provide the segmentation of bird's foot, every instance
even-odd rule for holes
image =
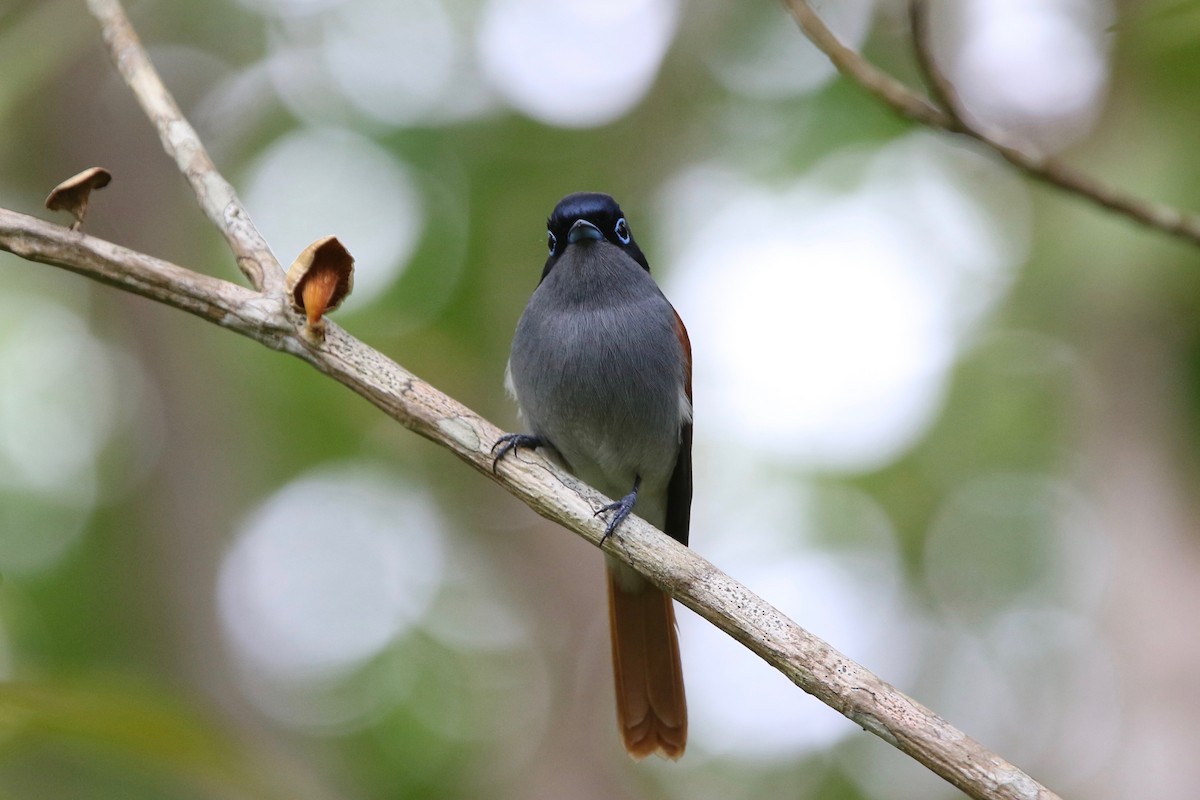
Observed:
[[[600,542],[601,547],[617,528],[630,514],[637,500],[641,480],[639,475],[635,480],[632,491],[619,500],[608,504],[596,511],[594,517],[606,512],[614,512],[607,525]]]
[[[532,449],[539,447],[544,443],[539,437],[533,435],[517,433],[510,433],[502,436],[496,441],[491,450],[494,455],[492,468],[494,473],[499,461],[512,451],[522,447]]]

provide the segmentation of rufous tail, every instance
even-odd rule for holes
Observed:
[[[675,761],[683,755],[686,743],[687,713],[675,618],[671,598],[627,568],[611,563],[607,565],[610,623],[618,721],[624,743],[631,757],[638,761],[654,753]]]

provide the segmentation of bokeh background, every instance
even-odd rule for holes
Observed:
[[[507,429],[518,425],[501,385],[511,332],[544,262],[544,219],[562,194],[587,188],[617,195],[666,292],[689,325],[696,358],[695,548],[809,628],[1066,796],[1100,799],[1191,796],[1200,782],[1200,503],[1200,251],[1027,181],[980,148],[906,124],[831,70],[778,4],[664,0],[139,0],[129,10],[162,75],[285,265],[312,239],[336,233],[357,258],[357,290],[335,319],[362,339]],[[683,762],[631,764],[615,736],[600,554],[305,365],[175,311],[3,253],[0,257],[0,800],[99,798],[708,798],[915,799],[959,796],[948,785],[811,698],[684,609],[680,622],[693,728]],[[1171,0],[964,0],[934,4],[936,54],[974,116],[1149,198],[1200,209],[1200,3]],[[49,187],[85,166],[105,165],[116,177],[93,201],[88,232],[235,281],[241,277],[107,58],[82,0],[0,0],[0,206],[67,222],[40,207]],[[904,80],[917,82],[902,2],[833,0],[814,4],[846,41]]]

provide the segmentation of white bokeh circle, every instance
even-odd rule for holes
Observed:
[[[965,0],[952,11],[961,19],[961,34],[946,70],[967,110],[993,126],[1027,137],[1050,149],[1064,148],[1090,131],[1100,113],[1109,78],[1110,27],[1115,17],[1109,0]]]
[[[105,451],[137,422],[142,440],[152,443],[156,419],[147,409],[144,400],[150,390],[140,365],[127,351],[96,338],[84,317],[63,303],[32,293],[13,291],[0,297],[0,373],[6,377],[0,385],[0,573],[30,574],[53,566],[84,534],[86,522],[102,496],[100,465]]]
[[[806,628],[817,632],[842,653],[902,683],[916,666],[922,624],[908,600],[893,528],[882,509],[865,492],[831,487],[815,490],[778,471],[765,468],[747,454],[730,448],[706,447],[697,454],[708,466],[697,473],[693,541],[703,544],[706,558]],[[681,639],[689,692],[689,721],[693,750],[699,757],[732,757],[749,760],[787,760],[828,747],[857,730],[852,724],[825,709],[746,648],[694,614],[680,614]],[[818,537],[839,539],[837,548],[818,543]]]
[[[751,18],[752,27],[743,37],[731,38],[732,53],[716,53],[712,60],[714,74],[727,89],[746,96],[765,99],[774,99],[804,94],[822,88],[838,74],[830,59],[802,34],[795,25],[783,23],[776,16],[757,14]],[[820,7],[821,19],[841,42],[851,49],[860,49],[870,30],[876,4],[875,0],[840,0]]]
[[[984,314],[1003,295],[1024,252],[1028,224],[1023,191],[1000,169],[979,156],[916,135],[873,152],[834,157],[805,180],[783,189],[755,185],[726,171],[700,167],[681,174],[664,193],[668,258],[667,292],[688,325],[693,347],[698,433],[738,443],[788,462],[826,469],[857,471],[875,468],[897,457],[923,434],[939,410],[950,367]],[[980,196],[985,193],[1009,201],[1002,210]]]
[[[266,500],[244,523],[221,566],[218,591],[221,622],[236,657],[258,673],[289,679],[321,678],[353,668],[382,651],[392,640],[424,618],[442,582],[444,560],[443,523],[433,501],[386,472],[358,467],[326,469],[295,480]]]
[[[609,123],[632,109],[649,91],[673,37],[678,12],[677,0],[610,0],[600,3],[583,0],[487,0],[478,29],[478,53],[482,68],[495,89],[516,109],[542,122],[565,127],[589,127]]]
[[[271,144],[252,167],[245,196],[246,205],[282,263],[286,266],[309,244],[323,236],[336,235],[355,258],[355,289],[347,305],[362,306],[385,289],[401,274],[417,245],[424,223],[423,201],[417,181],[398,159],[371,140],[345,129],[296,130]]]

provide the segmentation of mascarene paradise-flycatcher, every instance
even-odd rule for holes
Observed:
[[[548,220],[548,256],[539,283],[517,325],[505,380],[530,433],[507,434],[495,444],[497,461],[518,447],[539,448],[576,476],[617,500],[599,511],[610,513],[606,537],[636,508],[639,516],[682,543],[688,543],[692,489],[691,460],[692,430],[691,349],[685,325],[657,285],[619,205],[608,194],[576,193],[561,199]],[[629,755],[638,760],[652,754],[678,760],[686,746],[687,712],[672,599],[632,569],[609,557],[606,562],[618,724]]]

